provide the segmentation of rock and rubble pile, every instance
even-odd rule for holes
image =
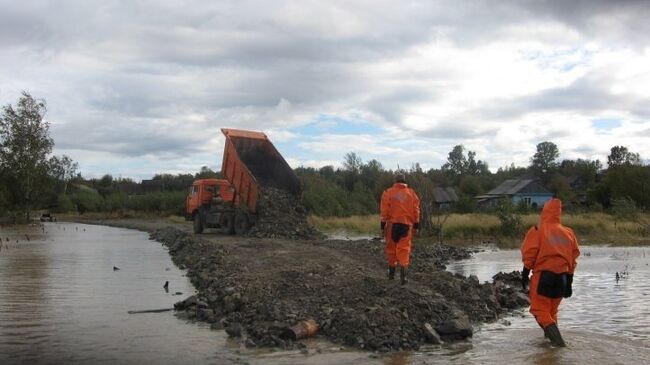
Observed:
[[[322,234],[315,229],[309,222],[307,218],[307,211],[296,196],[284,190],[267,187],[260,191],[257,206],[258,214],[256,222],[247,235],[260,238],[279,238],[302,239],[322,238]]]
[[[186,233],[169,228],[155,231],[151,237],[164,243],[178,266],[188,268],[187,275],[198,290],[197,295],[177,304],[175,309],[191,318],[212,323],[213,328],[226,330],[229,336],[239,338],[247,346],[294,348],[305,346],[284,336],[287,327],[308,319],[316,321],[320,328],[319,334],[336,343],[376,351],[417,349],[424,344],[433,344],[471,337],[473,323],[496,320],[506,310],[527,305],[527,299],[518,288],[499,281],[481,284],[476,277],[468,278],[442,270],[443,264],[460,253],[452,249],[442,249],[436,245],[415,245],[410,269],[410,283],[404,287],[386,278],[383,257],[383,244],[367,240],[353,241],[307,241],[246,239],[238,244],[200,241]]]

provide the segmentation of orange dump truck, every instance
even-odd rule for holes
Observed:
[[[258,210],[258,199],[263,188],[275,188],[287,191],[297,196],[301,194],[300,182],[290,167],[265,134],[260,132],[231,129],[220,129],[225,136],[225,143],[221,173],[223,179],[201,179],[194,181],[186,201],[186,220],[193,221],[194,233],[202,233],[205,228],[217,228],[220,232],[228,234],[243,234],[256,222]]]

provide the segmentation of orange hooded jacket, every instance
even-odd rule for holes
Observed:
[[[410,226],[419,222],[420,212],[420,202],[419,198],[413,189],[409,188],[406,183],[395,183],[393,186],[383,192],[381,199],[380,213],[382,222],[406,224]]]
[[[560,220],[562,205],[560,200],[554,198],[545,204],[542,211],[539,227],[532,227],[526,234],[521,250],[524,266],[535,271],[550,271],[556,273],[566,273],[573,274],[577,264],[577,259],[580,253],[578,245],[577,239],[572,229],[561,225]]]

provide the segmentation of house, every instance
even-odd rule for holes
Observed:
[[[164,185],[162,180],[158,179],[143,179],[141,182],[140,186],[140,190],[141,194],[145,194],[150,193],[164,191]]]
[[[478,206],[484,208],[495,207],[500,199],[510,199],[513,205],[518,205],[522,200],[528,206],[534,208],[542,207],[545,203],[553,197],[553,193],[548,190],[538,182],[532,179],[509,179],[487,193],[482,195],[476,196]]]
[[[570,188],[575,191],[578,190],[583,190],[587,185],[587,184],[583,178],[577,175],[569,175],[571,176],[566,177],[566,181]]]
[[[433,190],[434,200],[434,205],[436,210],[442,210],[449,209],[452,205],[458,201],[458,197],[455,191],[452,187],[438,187]]]

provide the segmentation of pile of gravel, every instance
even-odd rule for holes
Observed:
[[[319,232],[309,223],[306,210],[298,198],[294,195],[286,191],[275,188],[263,188],[259,195],[257,206],[258,215],[257,220],[246,235],[261,238],[279,238],[302,239],[309,239],[322,238],[323,235]]]
[[[386,279],[382,244],[368,240],[352,241],[258,241],[250,238],[235,245],[194,241],[191,235],[168,229],[155,232],[152,237],[164,243],[178,266],[188,268],[187,275],[200,293],[175,305],[178,312],[190,318],[208,322],[216,329],[225,329],[229,336],[240,339],[243,344],[250,347],[299,348],[304,344],[282,337],[284,329],[304,320],[314,320],[320,327],[319,335],[339,344],[375,351],[413,350],[425,345],[457,340],[472,336],[472,323],[493,321],[508,310],[528,305],[527,299],[518,286],[511,286],[500,280],[490,283],[482,283],[474,276],[466,277],[445,271],[441,265],[452,257],[463,256],[462,250],[436,245],[415,245],[410,270],[411,282],[405,286]],[[501,274],[500,279],[511,276]]]

